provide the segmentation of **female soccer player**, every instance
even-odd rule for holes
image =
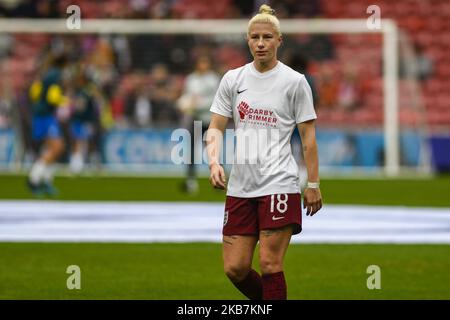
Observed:
[[[201,121],[202,135],[199,137],[201,141],[204,133],[208,128],[211,116],[209,109],[213,100],[220,81],[219,77],[213,70],[211,59],[206,55],[200,55],[196,61],[195,69],[186,79],[185,86],[183,94],[178,101],[179,110],[185,115],[183,121],[189,129],[191,136],[191,162],[188,166],[187,172],[187,176],[183,189],[189,193],[196,193],[198,190],[198,186],[194,152],[196,143],[194,139],[195,126],[194,125],[195,121]]]
[[[83,170],[85,160],[89,152],[89,145],[94,137],[95,132],[98,121],[98,116],[94,85],[90,81],[85,70],[79,68],[76,72],[74,81],[73,108],[71,116],[70,127],[71,138],[73,141],[72,152],[70,160],[70,168],[73,173],[78,174]]]
[[[53,186],[53,165],[64,151],[64,143],[61,131],[56,115],[56,108],[61,105],[63,98],[63,90],[61,84],[62,71],[66,63],[66,57],[62,55],[52,58],[51,64],[52,64],[40,81],[34,82],[30,89],[30,96],[33,103],[32,110],[33,114],[32,127],[32,138],[37,142],[43,144],[43,149],[37,160],[33,165],[29,174],[27,184],[32,193],[37,196],[41,196],[45,194],[52,195],[56,195],[56,190]]]
[[[290,139],[295,126],[299,128],[308,177],[308,183],[304,193],[304,206],[307,215],[313,216],[322,206],[321,194],[319,189],[318,158],[315,134],[315,115],[311,90],[304,76],[277,60],[277,50],[282,42],[279,22],[270,6],[262,5],[258,13],[249,21],[247,35],[248,45],[254,61],[241,67],[227,72],[222,79],[211,108],[212,116],[207,137],[211,185],[216,188],[227,189],[223,233],[223,256],[225,273],[236,287],[250,299],[287,299],[287,288],[283,271],[283,261],[292,235],[301,232],[301,203],[299,171],[291,150]],[[233,118],[235,124],[236,146],[235,159],[227,186],[224,170],[219,161],[222,137],[229,118]],[[261,275],[251,268],[254,250],[259,240],[259,259]]]

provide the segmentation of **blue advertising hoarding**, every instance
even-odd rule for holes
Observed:
[[[180,146],[188,151],[190,142],[179,137],[179,134],[174,134],[175,130],[185,130],[183,129],[156,129],[134,130],[123,130],[115,129],[104,136],[103,145],[103,157],[106,165],[120,166],[131,165],[139,166],[156,165],[163,167],[178,166],[171,159],[174,152],[178,157]],[[354,166],[371,168],[383,166],[384,158],[384,140],[382,132],[377,130],[369,131],[348,132],[341,130],[317,130],[317,139],[319,153],[320,165],[325,166],[350,167]],[[402,165],[409,166],[416,166],[420,164],[421,140],[417,133],[405,131],[401,135],[401,157]],[[300,148],[300,140],[297,134],[293,134],[292,147],[294,154],[299,154]]]
[[[4,129],[0,128],[0,166],[4,167],[8,167],[9,165],[13,164],[14,160],[15,150],[15,135],[13,130],[11,129]]]

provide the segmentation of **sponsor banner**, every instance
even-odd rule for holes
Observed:
[[[440,136],[435,136],[430,138],[430,144],[431,148],[432,158],[433,167],[439,172],[450,172],[450,135],[444,135]]]
[[[171,137],[172,129],[167,129],[155,130],[151,129],[137,130],[125,130],[115,129],[108,132],[103,138],[103,153],[105,164],[172,164],[171,157],[171,151],[176,143],[171,141]]]
[[[160,129],[126,130],[114,129],[104,136],[103,145],[103,157],[106,165],[119,168],[130,165],[143,169],[148,165],[156,165],[163,170],[175,170],[182,165],[190,162],[190,136],[186,129]],[[347,132],[343,130],[327,130],[321,129],[316,132],[319,151],[320,166],[350,167],[354,166],[363,167],[382,167],[384,162],[384,140],[382,130],[376,131]],[[421,144],[421,137],[418,133],[404,131],[401,135],[401,164],[405,166],[416,166],[420,164]],[[223,160],[228,162],[233,159],[235,138],[227,130],[223,147]],[[298,160],[301,150],[301,143],[297,131],[292,136],[292,150],[294,155]],[[197,138],[196,149],[196,157],[206,166],[206,149]]]
[[[354,166],[363,167],[380,167],[384,165],[384,138],[382,130],[368,130],[355,132],[353,131],[319,129],[316,133],[319,155],[319,161],[321,166],[325,166],[350,167]],[[422,144],[421,138],[419,134],[411,131],[402,131],[400,138],[400,157],[402,166],[418,166],[420,163],[420,159]],[[295,155],[300,153],[300,139],[296,133],[293,137],[293,150]]]
[[[124,130],[118,129],[112,130],[103,137],[103,141],[102,152],[105,165],[112,169],[127,169],[145,170],[155,168],[162,171],[179,172],[187,164],[191,163],[191,136],[188,130],[181,128],[169,128],[165,129],[156,129]],[[195,133],[195,156],[194,160],[196,164],[202,164],[207,170],[207,157],[205,144],[201,144],[202,132]],[[233,159],[232,155],[226,155],[224,151],[233,149],[224,144],[223,148],[224,152],[223,159]],[[234,141],[234,137],[227,132],[225,136],[229,141]]]

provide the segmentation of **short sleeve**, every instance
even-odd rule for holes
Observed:
[[[210,109],[211,112],[219,114],[227,117],[232,118],[232,101],[231,88],[228,82],[228,72],[223,77],[219,85],[219,87],[216,93]]]
[[[315,119],[317,118],[317,116],[314,109],[312,92],[309,84],[303,75],[299,81],[295,91],[293,103],[294,103],[294,114],[296,123],[300,123]]]

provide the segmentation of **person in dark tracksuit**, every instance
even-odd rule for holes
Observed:
[[[70,134],[72,142],[72,151],[70,159],[70,168],[73,173],[80,173],[83,169],[88,150],[90,140],[93,138],[98,117],[97,106],[93,86],[89,84],[89,80],[84,72],[80,71],[77,76],[75,82],[74,94],[72,104],[72,111],[70,123]]]

